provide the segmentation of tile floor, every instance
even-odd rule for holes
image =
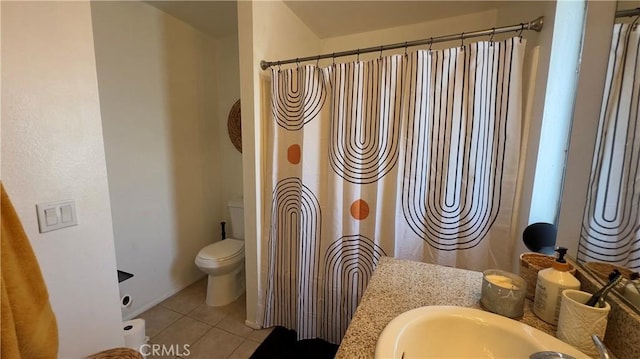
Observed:
[[[148,344],[175,345],[172,355],[167,356],[157,355],[151,355],[147,358],[224,359],[247,359],[269,334],[272,329],[254,330],[244,325],[246,300],[244,295],[234,302],[224,307],[208,307],[205,302],[207,278],[205,277],[138,316],[145,319],[146,334],[150,339]],[[188,356],[184,355],[188,351],[176,349],[184,347],[185,343],[189,345]]]

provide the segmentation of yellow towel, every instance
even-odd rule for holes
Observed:
[[[1,282],[1,316],[0,320],[1,336],[0,359],[56,358],[58,349],[58,334],[56,320],[50,304],[46,287],[37,261],[31,246],[13,206],[10,201],[2,183],[0,183],[1,193]]]

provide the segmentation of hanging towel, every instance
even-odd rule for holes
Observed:
[[[1,340],[0,357],[10,359],[43,358],[56,358],[58,349],[58,335],[56,319],[50,304],[47,290],[40,269],[32,248],[20,221],[2,183],[0,183],[1,194]]]

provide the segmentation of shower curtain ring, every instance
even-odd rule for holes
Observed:
[[[493,41],[495,33],[495,28],[492,28],[492,32],[490,38],[489,37],[489,42],[490,46],[493,46]]]
[[[382,60],[383,52],[383,46],[380,46],[380,52],[379,59]]]
[[[335,63],[335,53],[336,52],[332,53],[332,66],[336,67],[334,66],[336,65]]]
[[[407,46],[408,42],[406,41],[405,40],[404,47],[404,54],[406,58],[407,55]]]
[[[525,28],[525,24],[523,23],[521,23],[521,28],[519,32],[518,36],[520,40],[521,43],[522,40],[522,35]]]
[[[358,62],[360,61],[359,57],[360,53],[360,49],[357,49],[356,55],[357,53],[357,57],[356,61]]]
[[[319,55],[316,59],[316,67],[319,67],[319,63],[320,57]]]
[[[462,32],[461,35],[461,49],[464,49],[464,32]]]
[[[429,46],[428,51],[431,52],[432,50],[433,41],[433,37],[431,37],[429,42]]]

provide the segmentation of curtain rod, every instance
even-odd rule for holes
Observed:
[[[640,6],[639,8],[624,10],[622,10],[616,11],[615,17],[617,18],[620,17],[626,17],[639,16],[640,14]]]
[[[267,61],[261,60],[260,67],[265,70],[272,66],[315,60],[347,56],[373,52],[381,52],[387,50],[417,46],[455,40],[463,40],[469,38],[492,35],[500,33],[521,31],[528,30],[539,32],[543,29],[544,17],[540,17],[527,23],[522,23],[515,25],[506,26],[471,32],[465,32],[458,34],[448,35],[419,40],[405,42],[358,49],[318,55],[277,61]]]

